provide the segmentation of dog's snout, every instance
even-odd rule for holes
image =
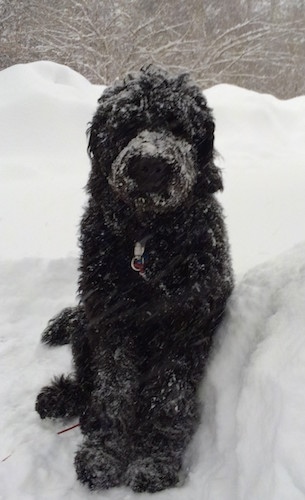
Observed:
[[[117,156],[112,164],[108,182],[119,198],[126,203],[132,206],[140,214],[149,212],[164,213],[173,209],[179,205],[190,195],[197,176],[197,168],[191,144],[184,139],[177,139],[174,134],[144,130],[129,142]]]
[[[162,190],[169,178],[170,172],[170,167],[164,160],[159,158],[142,157],[140,158],[134,159],[129,167],[129,174],[131,178],[135,181],[139,189],[143,191],[152,192],[157,191],[157,192]]]

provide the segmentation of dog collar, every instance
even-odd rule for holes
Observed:
[[[145,277],[145,261],[146,259],[144,254],[145,250],[145,246],[147,242],[151,237],[151,235],[147,236],[141,240],[136,242],[134,248],[134,255],[131,261],[131,268],[136,271],[143,277]]]

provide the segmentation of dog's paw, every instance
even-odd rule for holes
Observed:
[[[81,409],[82,402],[78,395],[80,392],[73,381],[68,377],[61,376],[54,379],[52,385],[43,388],[37,397],[35,408],[42,419],[47,418],[67,418],[79,415]]]
[[[75,326],[77,319],[78,307],[69,307],[64,309],[58,314],[50,320],[42,335],[41,341],[46,344],[53,346],[64,345],[70,342],[71,332]]]
[[[58,404],[58,392],[55,387],[51,386],[45,386],[42,390],[37,397],[35,407],[35,409],[38,413],[42,419],[47,418],[55,418],[64,417],[66,412],[64,407]]]
[[[124,476],[124,480],[125,484],[131,487],[135,492],[143,492],[145,491],[153,493],[174,486],[178,483],[179,479],[178,471],[169,458],[148,457],[144,459],[138,459],[129,465]]]
[[[107,489],[121,484],[121,479],[125,468],[123,460],[119,456],[119,449],[116,454],[111,450],[106,448],[100,443],[94,441],[86,440],[76,454],[74,463],[78,480],[87,485],[92,490],[98,490]]]

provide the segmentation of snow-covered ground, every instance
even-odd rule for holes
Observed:
[[[305,198],[305,96],[286,101],[227,85],[219,85],[205,92],[216,119],[216,146],[219,152],[218,162],[224,170],[225,190],[220,196],[226,212],[237,284],[220,330],[201,393],[204,404],[202,423],[186,458],[190,476],[183,486],[153,495],[156,500],[300,500],[305,498]],[[68,370],[72,361],[68,346],[49,350],[39,344],[40,334],[48,319],[62,307],[74,303],[77,278],[77,238],[78,224],[85,202],[84,189],[89,169],[85,132],[102,90],[68,68],[47,61],[8,68],[0,73],[0,290],[0,500],[81,500],[97,498],[123,500],[149,499],[149,494],[138,495],[123,487],[100,493],[90,493],[76,481],[73,465],[73,454],[81,438],[79,428],[57,436],[66,423],[41,421],[34,410],[35,397],[41,386],[54,375]]]

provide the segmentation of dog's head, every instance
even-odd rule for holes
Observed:
[[[92,160],[92,175],[89,190],[93,191],[93,183],[105,182],[116,196],[140,214],[149,212],[162,213],[175,209],[191,196],[203,196],[207,193],[212,193],[222,188],[221,174],[213,161],[214,123],[212,114],[200,89],[192,82],[187,74],[174,77],[159,69],[150,66],[107,89],[99,100],[99,106],[91,124],[88,150]]]

